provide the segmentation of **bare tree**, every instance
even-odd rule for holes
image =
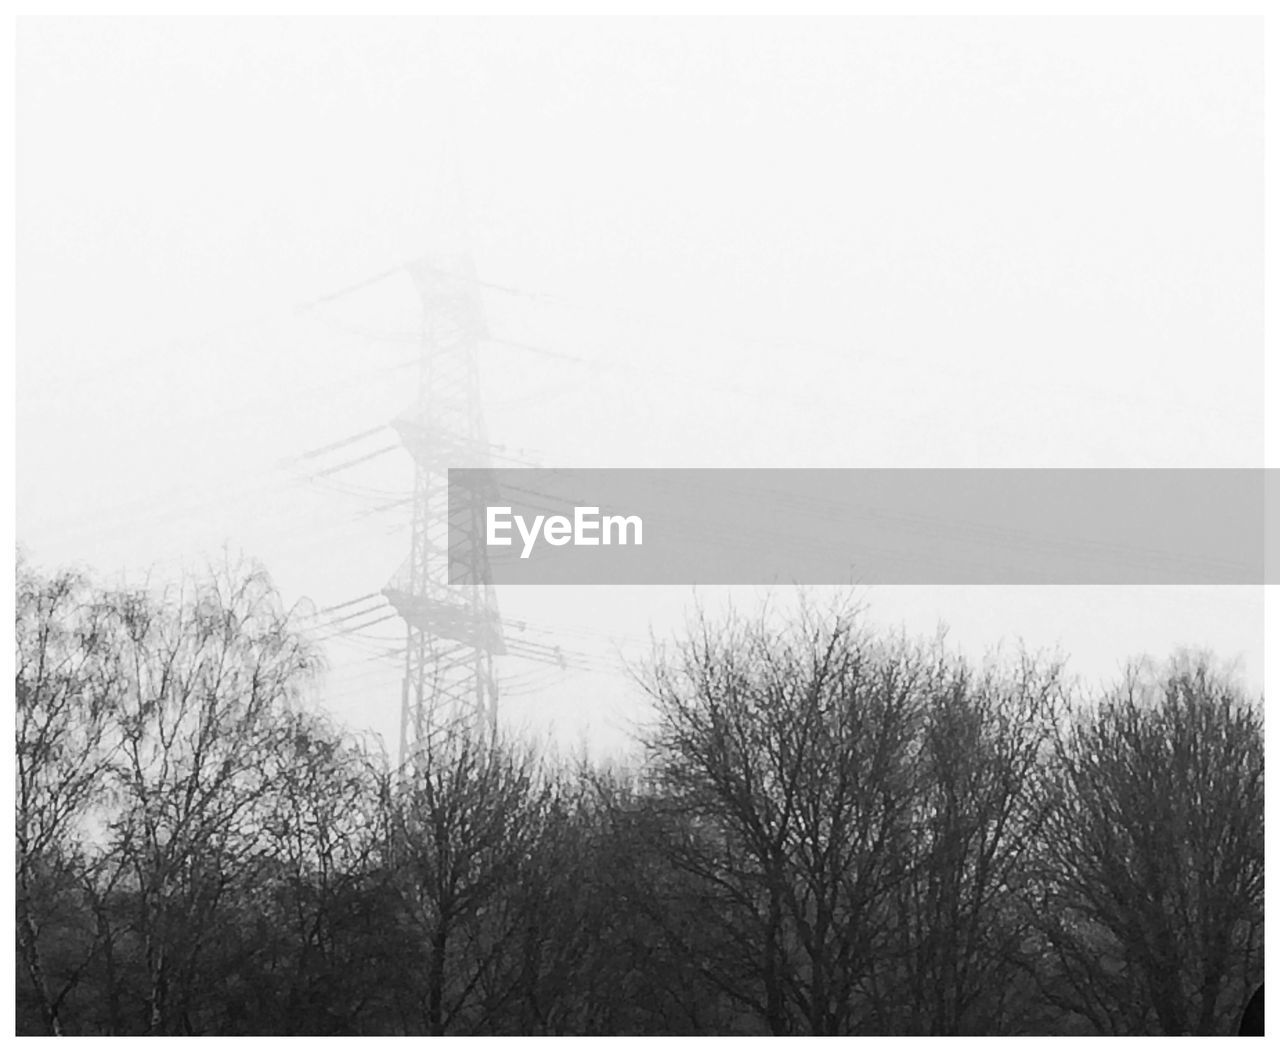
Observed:
[[[420,941],[414,974],[421,975],[421,996],[408,1010],[430,1034],[483,1031],[497,1016],[518,987],[519,963],[511,952],[521,933],[522,920],[517,890],[529,869],[540,838],[551,788],[540,776],[531,755],[467,733],[453,732],[435,737],[405,775],[393,805],[393,841],[405,921]]]
[[[658,713],[650,748],[672,806],[687,821],[669,847],[675,864],[696,879],[701,890],[700,923],[718,932],[718,951],[704,952],[706,976],[760,1018],[771,1032],[847,1033],[857,1028],[867,1003],[865,984],[887,934],[887,899],[909,874],[911,822],[917,791],[917,741],[928,668],[919,652],[900,641],[877,642],[858,629],[855,614],[846,608],[822,616],[806,607],[789,627],[775,631],[765,620],[699,625],[675,660],[657,660],[645,681]]]
[[[114,712],[114,681],[110,673],[110,628],[105,609],[82,576],[70,572],[46,578],[20,560],[17,570],[16,642],[16,898],[19,948],[49,1034],[62,1034],[60,1008],[91,959],[93,946],[55,980],[45,965],[45,945],[55,933],[58,906],[75,895],[89,865],[83,847],[112,750],[106,731]],[[58,941],[64,948],[72,940],[71,933],[60,929]]]
[[[895,949],[878,972],[882,1028],[941,1034],[998,1032],[1009,1025],[1007,999],[1016,989],[1028,924],[1016,908],[1015,894],[1043,824],[1043,807],[1037,789],[1038,772],[1047,757],[1063,697],[1060,666],[1021,655],[1011,667],[992,662],[980,671],[938,649],[929,678],[920,752],[920,787],[910,850],[914,857],[909,876],[894,894]]]
[[[1207,659],[1182,656],[1160,671],[1142,664],[1094,704],[1069,701],[1059,665],[1025,656],[973,667],[942,646],[871,633],[851,607],[701,622],[641,675],[655,706],[643,762],[626,774],[586,762],[555,768],[531,751],[456,731],[438,733],[404,772],[297,703],[319,661],[262,573],[231,568],[162,594],[99,590],[74,573],[45,577],[19,563],[17,606],[16,884],[19,1030],[52,1033],[786,1033],[1230,1032],[1262,971],[1262,709]]]
[[[1091,707],[1082,707],[1062,736],[1049,789],[1052,807],[1044,844],[1042,884],[1035,910],[1054,965],[1043,987],[1055,1005],[1087,1018],[1099,1032],[1228,1033],[1260,966],[1263,900],[1263,744],[1261,707],[1205,659],[1183,655],[1158,674],[1148,666],[1132,667],[1122,684]]]
[[[255,977],[272,989],[242,992],[270,1002],[284,1033],[356,1033],[357,1021],[377,992],[382,969],[369,967],[368,938],[385,945],[393,918],[385,911],[391,886],[388,865],[391,777],[381,756],[373,755],[313,713],[289,713],[273,754],[266,760],[261,879],[271,898],[254,911],[252,901],[241,904],[243,914],[265,914],[272,951]]]
[[[120,625],[114,663],[119,692],[114,710],[116,740],[110,787],[119,805],[111,823],[112,851],[125,863],[135,906],[130,928],[141,942],[148,1030],[159,1034],[194,1028],[201,956],[217,935],[216,917],[224,892],[237,881],[249,880],[261,853],[268,770],[288,731],[283,717],[318,664],[310,646],[297,634],[264,572],[232,568],[154,600],[145,594],[120,594],[113,599],[113,615]]]

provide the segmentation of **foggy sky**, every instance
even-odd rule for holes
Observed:
[[[37,563],[163,577],[227,543],[263,560],[288,598],[324,606],[380,590],[408,551],[408,510],[364,514],[412,482],[408,454],[394,453],[316,484],[299,455],[392,419],[411,398],[419,307],[403,273],[323,305],[317,299],[432,252],[472,253],[494,342],[482,354],[488,434],[512,454],[551,467],[1238,467],[1262,465],[1262,44],[1257,20],[893,20],[727,22],[702,20],[71,20],[20,22],[17,61],[17,536]],[[1085,678],[1109,677],[1129,655],[1207,644],[1261,686],[1262,589],[876,588],[865,595],[873,618],[930,634],[940,620],[976,655],[1003,638],[1062,649]],[[559,643],[600,667],[679,626],[689,589],[506,589],[498,597],[514,631]],[[617,673],[587,675],[504,659],[505,719],[611,745],[636,704]],[[328,704],[345,721],[396,736],[399,665],[368,660],[377,640],[332,648]]]

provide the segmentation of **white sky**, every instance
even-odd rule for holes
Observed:
[[[17,536],[39,564],[86,563],[108,576],[153,565],[160,577],[229,543],[264,560],[287,596],[328,605],[380,590],[408,550],[406,510],[356,517],[411,482],[409,457],[399,452],[335,476],[360,492],[306,483],[297,455],[389,420],[410,400],[417,304],[403,276],[311,312],[297,307],[426,253],[467,246],[483,279],[527,294],[486,291],[483,303],[495,336],[577,357],[575,363],[495,343],[481,361],[490,438],[547,466],[1215,467],[1262,465],[1262,35],[1255,20],[844,21],[253,21],[23,21],[18,30]],[[877,589],[866,596],[873,617],[927,632],[946,620],[957,642],[978,654],[1004,637],[1064,650],[1085,678],[1107,677],[1127,655],[1208,644],[1261,685],[1262,589]],[[503,612],[526,633],[609,663],[611,647],[678,626],[687,590],[599,589],[501,590]],[[612,745],[635,706],[621,680],[504,661],[504,714],[515,724]],[[395,739],[399,666],[367,660],[378,639],[333,649],[328,703],[343,719]],[[393,440],[388,434],[323,460],[327,465]],[[370,631],[394,645],[392,622]]]

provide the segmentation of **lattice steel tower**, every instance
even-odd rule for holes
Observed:
[[[417,401],[392,423],[415,462],[411,555],[383,591],[407,625],[406,665],[402,689],[400,762],[407,763],[426,747],[430,735],[469,725],[474,731],[496,731],[498,696],[492,660],[505,652],[501,624],[490,577],[480,521],[473,501],[454,511],[455,550],[480,563],[469,567],[472,585],[448,585],[449,547],[448,468],[488,468],[489,449],[480,398],[477,351],[486,334],[474,269],[468,256],[439,256],[409,266],[424,312],[422,354]]]

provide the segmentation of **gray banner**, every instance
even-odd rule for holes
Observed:
[[[1279,509],[1275,473],[1259,470],[911,469],[671,469],[454,469],[450,476],[450,583],[541,584],[1214,584],[1280,583],[1277,540],[1266,524]]]

